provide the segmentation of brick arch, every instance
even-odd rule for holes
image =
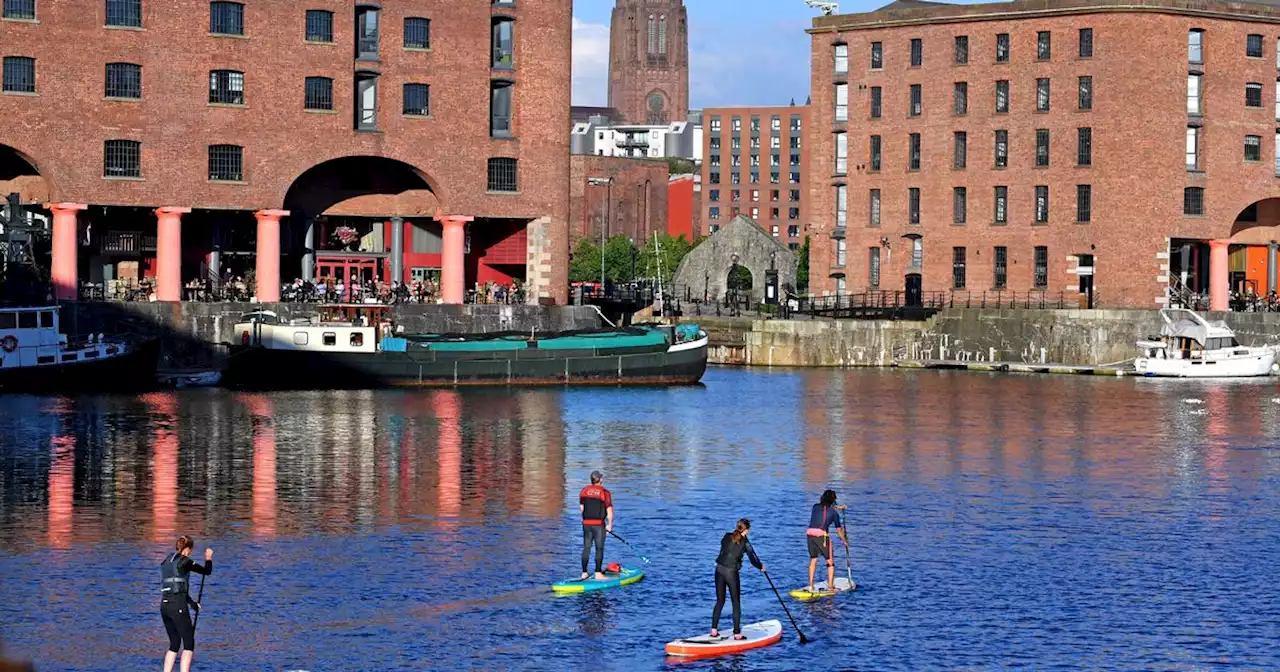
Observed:
[[[327,213],[356,215],[383,216],[394,214],[428,216],[443,208],[445,200],[437,181],[424,171],[411,164],[387,157],[356,155],[335,157],[311,166],[292,181],[282,200],[283,208],[292,212],[294,216],[316,216]]]
[[[11,192],[19,192],[23,201],[32,201],[47,202],[53,200],[53,182],[48,176],[49,166],[43,166],[34,159],[31,154],[10,144],[0,144],[0,199]]]
[[[1280,237],[1280,206],[1280,195],[1252,201],[1237,210],[1230,227],[1230,238],[1234,243],[1265,244]]]

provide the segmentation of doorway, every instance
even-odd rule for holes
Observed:
[[[1077,272],[1079,279],[1079,307],[1085,309],[1091,309],[1095,308],[1094,284],[1095,270],[1093,254],[1082,254],[1078,256]]]
[[[908,307],[920,307],[923,305],[922,296],[922,275],[918,273],[910,273],[905,276],[905,305]]]

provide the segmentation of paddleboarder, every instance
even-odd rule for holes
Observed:
[[[592,546],[596,548],[594,579],[602,581],[607,579],[602,570],[606,535],[612,531],[614,512],[611,493],[603,487],[603,474],[597,470],[591,473],[590,478],[591,484],[580,491],[580,511],[582,516],[583,536],[583,546],[581,558],[582,572],[581,579],[585,581],[589,577],[588,568]]]
[[[181,650],[180,672],[189,672],[194,653],[194,627],[190,618],[190,605],[198,610],[200,605],[189,598],[190,572],[206,575],[211,575],[213,550],[207,547],[204,554],[205,562],[203,566],[196,563],[190,558],[195,542],[191,537],[184,535],[176,540],[173,553],[169,554],[160,565],[162,582],[161,589],[162,594],[161,615],[170,643],[164,658],[164,672],[171,672]]]
[[[833,557],[833,548],[828,529],[834,525],[839,536],[847,549],[849,544],[836,504],[837,498],[835,491],[828,489],[822,495],[819,502],[812,507],[809,525],[806,533],[808,550],[810,559],[808,571],[808,592],[814,593],[814,581],[818,558],[825,555],[827,559],[828,575],[827,590],[835,590],[835,567]]]
[[[727,591],[732,601],[733,633],[734,640],[742,640],[740,593],[740,570],[744,553],[747,555],[752,565],[764,573],[765,569],[748,540],[750,521],[744,518],[738,521],[735,530],[724,535],[716,564],[715,583],[717,599],[712,616],[712,625],[710,637],[719,638],[718,626]]]

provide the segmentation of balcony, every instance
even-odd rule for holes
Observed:
[[[146,252],[154,252],[156,248],[156,235],[146,235],[136,231],[108,231],[102,236],[100,244],[101,252],[105,254],[136,255]]]
[[[648,134],[642,135],[628,135],[618,141],[617,146],[623,148],[649,148]]]

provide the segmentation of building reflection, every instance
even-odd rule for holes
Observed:
[[[274,406],[270,398],[260,395],[245,395],[239,399],[250,415],[252,431],[253,468],[251,520],[254,535],[258,537],[272,537],[276,536],[277,510],[277,492],[276,459],[277,442],[274,421]]]
[[[51,439],[51,460],[48,479],[48,516],[47,537],[50,547],[62,549],[71,547],[74,524],[75,458],[76,438],[72,435],[60,434]]]
[[[177,400],[171,392],[145,395],[142,399],[149,412],[152,428],[152,521],[150,539],[154,542],[166,543],[176,539],[179,485],[179,437],[177,431]]]

